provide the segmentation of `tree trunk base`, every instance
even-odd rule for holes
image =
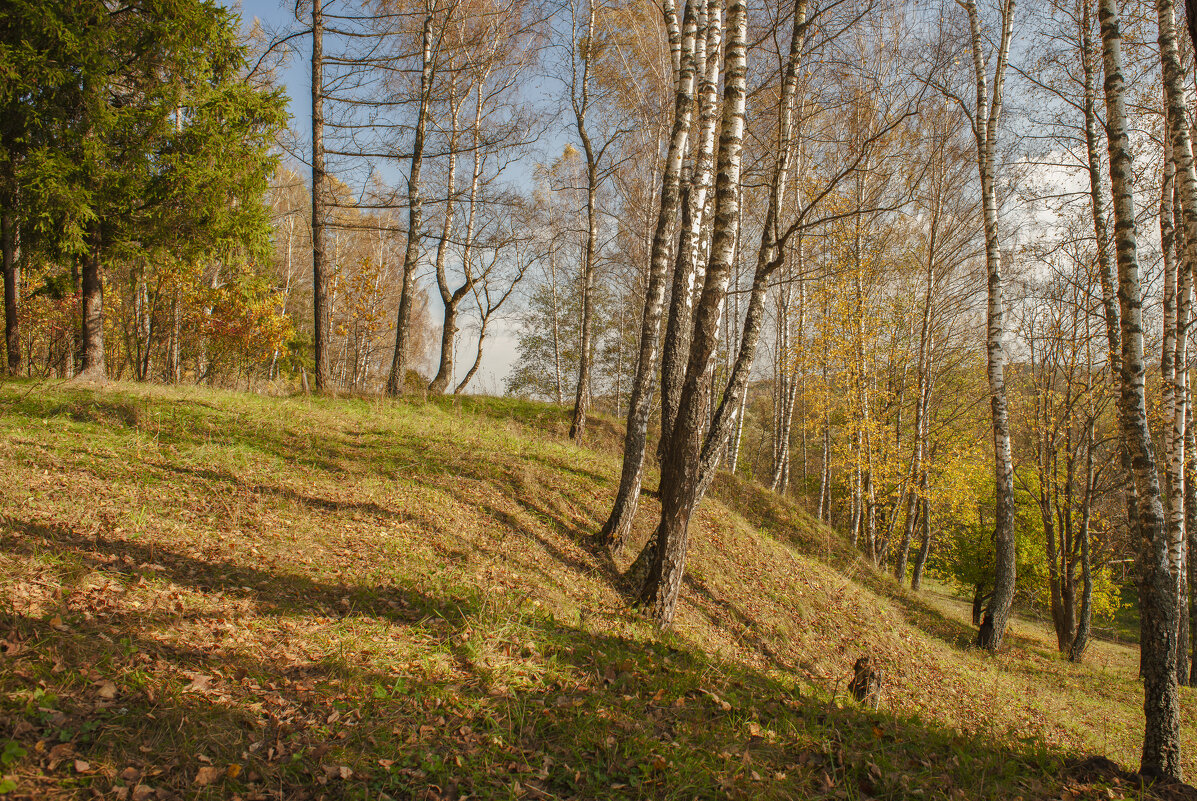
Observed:
[[[67,380],[71,385],[88,385],[100,387],[105,386],[112,383],[104,370],[96,368],[93,368],[88,370],[79,372]]]

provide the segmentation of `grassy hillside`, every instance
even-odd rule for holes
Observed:
[[[837,535],[755,486],[724,476],[694,523],[688,575],[674,631],[662,634],[629,611],[620,568],[592,545],[618,482],[617,430],[600,422],[591,451],[565,441],[566,415],[554,407],[500,399],[462,399],[415,405],[372,400],[276,399],[203,390],[119,385],[100,391],[18,382],[0,386],[0,785],[11,797],[224,798],[1011,798],[1140,797],[1139,790],[1107,773],[1100,782],[1067,766],[1086,753],[1136,765],[1142,715],[1135,651],[1097,641],[1086,665],[1074,666],[1056,657],[1048,631],[1018,620],[1009,650],[993,658],[966,647],[971,635],[961,605],[943,596],[913,597],[867,567]],[[880,710],[862,709],[845,696],[851,664],[866,651],[883,664],[887,687]],[[1188,773],[1197,773],[1193,690],[1184,689]],[[646,495],[637,536],[644,539],[656,508]]]

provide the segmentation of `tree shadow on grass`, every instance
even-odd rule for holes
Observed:
[[[821,798],[850,797],[1007,798],[1016,790],[1026,798],[1049,798],[1059,793],[1058,769],[1066,756],[1032,745],[965,736],[919,720],[829,703],[758,671],[659,642],[636,641],[571,626],[528,608],[513,623],[512,610],[466,587],[447,594],[420,587],[376,587],[320,581],[189,556],[144,544],[79,536],[60,528],[16,523],[0,543],[13,558],[54,553],[66,590],[86,577],[72,562],[132,583],[149,574],[211,597],[242,597],[256,604],[250,632],[273,631],[275,619],[314,616],[370,625],[341,630],[349,645],[297,641],[294,633],[216,647],[174,636],[184,614],[117,604],[98,616],[68,605],[58,622],[11,612],[0,617],[0,631],[11,646],[0,681],[6,690],[0,709],[26,753],[14,769],[20,794],[77,797],[139,782],[187,798],[252,797],[503,797],[525,793],[537,798]],[[415,659],[387,659],[386,643],[397,638],[420,650]],[[201,767],[221,767],[210,786],[195,784]],[[51,759],[53,745],[70,745],[70,759]]]

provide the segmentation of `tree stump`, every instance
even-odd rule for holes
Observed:
[[[881,697],[882,671],[874,666],[870,656],[861,656],[854,665],[854,676],[848,687],[851,693],[858,703],[870,706],[874,709],[878,708]]]

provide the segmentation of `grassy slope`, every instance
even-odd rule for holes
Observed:
[[[0,386],[0,766],[13,796],[221,797],[480,798],[905,798],[1119,797],[1123,789],[1080,785],[1061,777],[1061,764],[1078,753],[1100,753],[1133,765],[1143,723],[1133,651],[1099,641],[1082,667],[1057,659],[1046,630],[1018,621],[1012,649],[994,659],[963,647],[971,636],[958,604],[942,596],[912,597],[866,567],[841,539],[761,489],[724,476],[692,527],[689,573],[675,631],[663,636],[627,610],[619,568],[588,544],[606,514],[619,472],[614,426],[598,425],[596,450],[578,449],[564,439],[566,420],[558,409],[515,401],[466,399],[418,405],[361,400],[282,400],[208,391],[120,385],[101,392],[18,383]],[[862,709],[842,696],[854,659],[869,651],[885,666],[886,696],[879,712]],[[1188,759],[1194,747],[1193,690],[1184,689]],[[638,536],[645,538],[655,504],[646,496]]]

